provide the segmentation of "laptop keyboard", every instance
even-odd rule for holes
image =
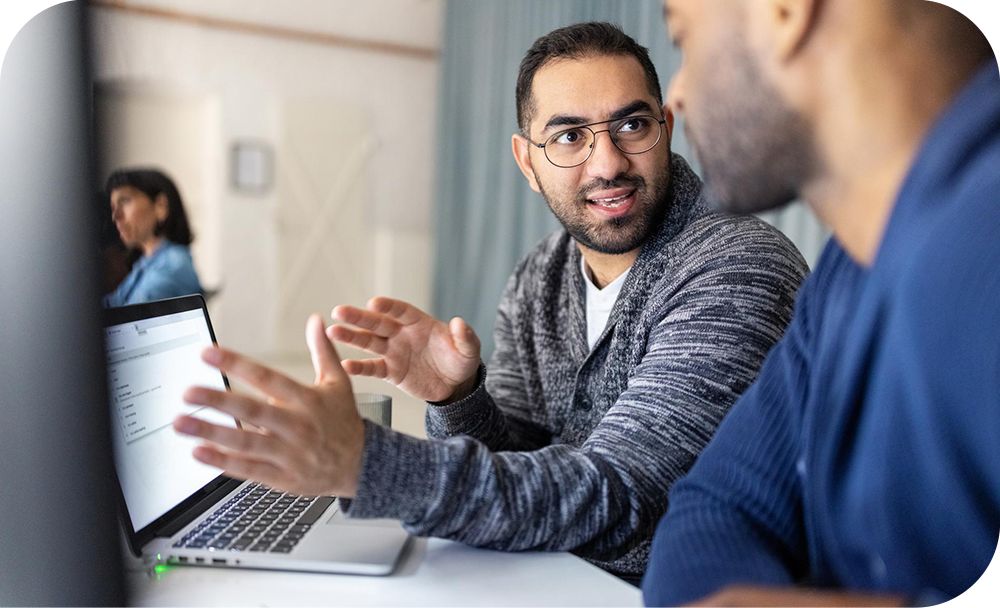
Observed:
[[[253,484],[246,487],[219,507],[202,522],[172,546],[180,548],[204,548],[219,550],[282,553],[289,553],[335,499],[329,496],[307,497],[278,492],[259,484]]]

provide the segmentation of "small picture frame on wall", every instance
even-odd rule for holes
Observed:
[[[272,147],[266,143],[261,141],[244,140],[235,142],[231,145],[230,161],[231,185],[235,191],[246,194],[259,195],[265,194],[271,189],[274,173],[273,165],[274,161]]]

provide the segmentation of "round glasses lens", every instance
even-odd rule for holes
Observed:
[[[645,116],[627,118],[612,124],[610,130],[614,143],[625,153],[635,154],[647,151],[658,143],[661,131],[659,122],[651,117]]]
[[[594,136],[592,131],[585,127],[579,127],[558,132],[547,140],[545,146],[545,152],[548,159],[554,164],[561,167],[570,167],[583,163],[588,157],[591,150]]]

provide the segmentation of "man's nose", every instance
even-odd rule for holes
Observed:
[[[630,162],[628,158],[613,142],[609,132],[601,131],[596,134],[592,144],[593,148],[592,153],[586,164],[587,173],[590,177],[601,178],[609,181],[626,172]]]

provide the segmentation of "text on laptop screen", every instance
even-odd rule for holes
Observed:
[[[131,521],[135,530],[145,527],[219,475],[218,470],[196,461],[190,453],[199,440],[178,435],[172,428],[172,422],[179,414],[197,412],[197,417],[217,423],[236,426],[232,418],[211,409],[191,406],[183,402],[182,395],[189,386],[197,385],[226,390],[221,372],[203,363],[200,352],[213,343],[203,311],[199,309],[125,323],[106,328],[106,346],[116,466]]]

